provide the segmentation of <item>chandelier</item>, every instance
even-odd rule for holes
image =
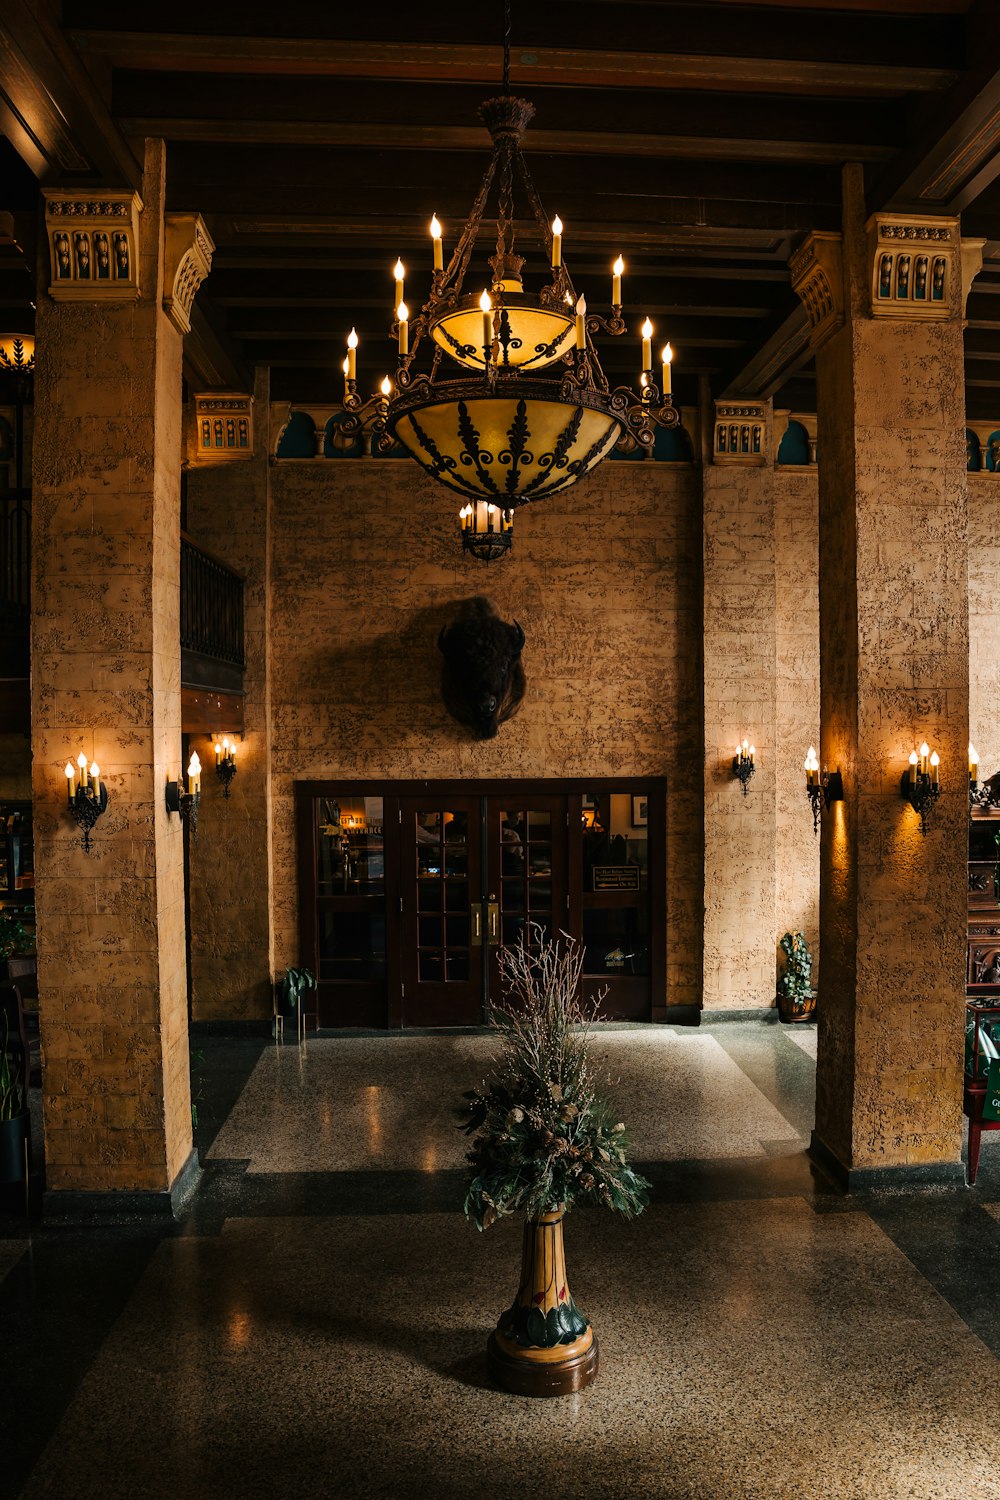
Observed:
[[[521,151],[521,140],[534,112],[533,104],[509,94],[509,5],[502,96],[485,101],[478,111],[493,141],[492,152],[468,218],[445,266],[442,227],[435,215],[431,220],[433,267],[429,298],[413,316],[404,299],[405,267],[395,263],[395,318],[391,330],[399,354],[394,382],[383,381],[381,396],[366,402],[359,392],[356,371],[357,333],[348,338],[343,405],[353,426],[370,430],[373,456],[402,444],[430,476],[463,498],[460,523],[464,549],[489,561],[510,549],[514,509],[561,492],[592,471],[615,448],[652,447],[657,426],[676,427],[680,417],[671,400],[671,351],[668,343],[654,373],[651,322],[642,325],[640,390],[609,384],[592,341],[595,334],[624,335],[621,294],[624,264],[620,255],[612,268],[612,307],[608,319],[591,312],[574,285],[562,252],[563,226],[558,217],[549,223]],[[525,259],[515,248],[514,189],[524,193],[544,253],[548,279],[536,292],[524,286]],[[470,265],[490,199],[496,195],[496,238],[487,285],[465,290]],[[430,351],[429,368],[417,368],[420,351]]]

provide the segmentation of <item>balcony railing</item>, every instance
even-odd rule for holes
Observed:
[[[244,651],[244,629],[243,578],[239,573],[197,545],[182,533],[181,544],[180,606],[182,669],[182,685],[209,688],[225,692],[241,692],[243,683]]]

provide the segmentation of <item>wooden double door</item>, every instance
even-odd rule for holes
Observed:
[[[607,1017],[650,1019],[654,985],[663,986],[663,783],[610,783],[302,783],[298,789],[302,962],[317,974],[319,1026],[446,1027],[482,1024],[489,1005],[501,999],[499,954],[525,939],[535,949],[541,934],[569,933],[586,944],[587,994],[607,988],[603,1011]]]

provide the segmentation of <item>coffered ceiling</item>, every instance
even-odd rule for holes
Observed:
[[[565,258],[595,311],[610,297],[610,264],[619,251],[626,257],[625,314],[635,332],[600,348],[609,374],[636,375],[638,324],[645,313],[676,349],[676,390],[682,403],[694,403],[702,376],[716,393],[773,394],[781,405],[807,409],[815,403],[804,317],[791,290],[786,261],[807,230],[839,227],[840,167],[848,160],[864,166],[869,206],[963,213],[963,232],[986,237],[988,259],[969,304],[967,391],[973,415],[1000,415],[1000,257],[1000,92],[1000,5],[991,0],[831,0],[825,4],[733,0],[512,0],[511,87],[537,106],[524,146],[546,210],[563,217]],[[302,400],[339,397],[344,338],[353,323],[362,337],[358,373],[372,387],[391,364],[392,264],[403,256],[409,300],[418,301],[430,275],[428,219],[436,211],[453,243],[479,182],[490,145],[475,108],[501,85],[502,5],[300,3],[293,8],[227,0],[205,4],[6,0],[0,23],[0,208],[15,212],[13,240],[29,260],[36,182],[82,186],[136,184],[143,136],[168,140],[168,207],[202,212],[217,244],[211,276],[199,293],[189,361],[192,379],[227,384],[254,361],[270,364],[275,394]],[[0,296],[7,320],[29,315],[12,244],[0,254]],[[525,222],[526,279],[542,274],[541,250]]]

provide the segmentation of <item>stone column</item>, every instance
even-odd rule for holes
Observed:
[[[244,731],[238,739],[237,770],[227,801],[215,776],[212,734],[191,735],[204,767],[199,844],[190,848],[189,872],[192,1017],[195,1021],[258,1021],[271,1015],[269,819],[270,815],[267,648],[269,461],[269,371],[258,369],[252,403],[242,396],[251,424],[250,449],[220,450],[200,441],[200,427],[207,419],[209,440],[215,427],[210,417],[197,414],[187,473],[187,531],[191,538],[244,576],[244,637],[246,661],[242,707]],[[207,413],[209,398],[195,397],[195,407]]]
[[[773,1004],[775,987],[775,517],[770,403],[733,400],[716,403],[711,462],[703,469],[704,549],[703,553],[705,818],[705,904],[703,988],[705,1009],[762,1007]],[[744,798],[732,765],[737,746],[745,736],[756,748],[756,769]]]
[[[864,222],[861,168],[845,169],[843,257],[835,236],[813,236],[793,262],[793,277],[811,315],[817,352],[820,477],[820,605],[822,761],[843,773],[845,798],[824,819],[821,853],[821,973],[815,1155],[848,1182],[960,1177],[962,1036],[965,970],[969,641],[968,636],[967,505],[962,332],[963,258],[975,260],[975,246],[960,241],[957,219],[889,214]],[[922,837],[918,817],[899,792],[910,752],[925,740],[940,753],[942,792]]]
[[[33,514],[32,730],[39,980],[47,1185],[52,1206],[119,1205],[163,1210],[193,1175],[185,966],[182,834],[179,819],[165,811],[164,786],[180,770],[179,517],[181,438],[181,331],[165,310],[173,290],[164,255],[164,145],[148,142],[142,196],[102,192],[99,201],[46,192],[52,283],[38,305]],[[68,811],[64,763],[81,752],[98,766],[109,798],[87,855]]]

